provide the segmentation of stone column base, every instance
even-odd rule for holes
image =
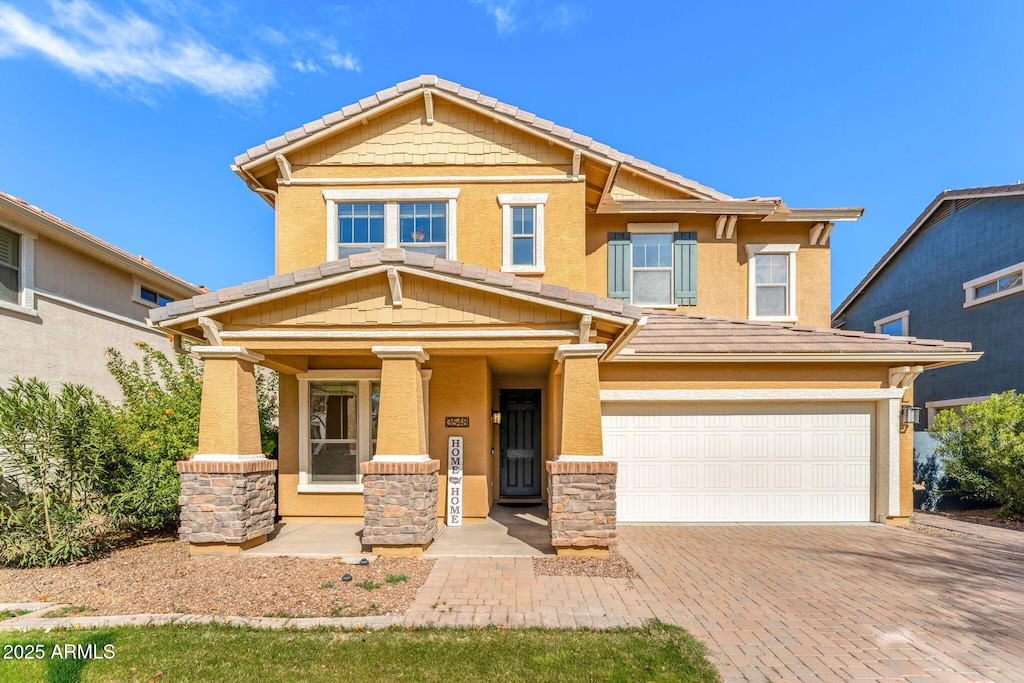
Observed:
[[[182,487],[179,503],[181,507],[179,534],[181,540],[189,541],[192,554],[234,554],[264,542],[274,527],[276,512],[275,495],[277,460],[262,459],[236,462],[187,460],[177,462]]]
[[[547,462],[546,466],[549,476],[549,523],[553,545],[559,555],[594,557],[607,557],[609,548],[617,545],[615,485],[617,477],[617,462],[610,460],[596,460],[556,460]]]
[[[438,528],[437,516],[439,475],[439,460],[409,462],[371,461],[360,464],[364,489],[364,526],[362,544],[371,546],[375,554],[419,557],[436,536]]]

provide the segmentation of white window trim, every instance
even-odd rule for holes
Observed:
[[[338,260],[339,236],[337,204],[358,202],[385,203],[385,248],[396,248],[400,246],[399,237],[399,202],[447,200],[446,259],[457,260],[457,199],[461,191],[456,188],[378,188],[380,189],[322,190],[327,208],[326,226],[327,236],[326,261]]]
[[[357,395],[358,412],[357,419],[357,453],[371,453],[370,418],[370,401],[369,388],[372,381],[381,381],[381,370],[316,370],[297,375],[299,386],[299,480],[297,489],[299,493],[362,493],[364,488],[361,481],[362,475],[357,473],[357,483],[335,484],[313,483],[311,479],[309,456],[309,386],[311,382],[322,382],[337,381],[358,382]],[[421,370],[424,399],[425,425],[429,425],[429,381],[432,370]],[[429,430],[426,436],[429,442]]]
[[[670,236],[679,231],[679,223],[627,223],[627,231],[631,234],[669,234]],[[679,307],[674,303],[675,280],[674,246],[673,248],[673,262],[670,268],[670,298],[674,302],[667,304],[636,304],[648,309],[659,310],[674,310]],[[633,303],[633,294],[632,277],[634,269],[632,262],[632,243],[630,249],[630,303]]]
[[[796,293],[797,274],[796,269],[796,254],[800,247],[796,244],[746,244],[748,259],[747,267],[748,273],[748,319],[778,322],[797,322]],[[758,316],[756,309],[756,268],[754,267],[755,257],[762,254],[788,254],[788,272],[789,278],[787,286],[787,306],[788,314],[784,316]]]
[[[967,308],[1018,293],[1024,292],[1024,285],[981,297],[975,297],[975,288],[990,283],[1017,272],[1024,271],[1024,261],[969,281],[963,284],[965,292],[965,302],[962,307]]]
[[[133,288],[132,301],[145,306],[151,309],[161,307],[161,304],[152,302],[141,297],[141,290],[144,287],[158,294],[158,298],[162,296],[174,300],[174,299],[158,288],[142,282],[140,280],[133,278]]]
[[[541,274],[545,273],[544,256],[544,210],[549,194],[540,193],[538,194],[499,194],[498,199],[502,209],[502,228],[503,258],[501,271],[524,274]],[[534,265],[516,265],[512,263],[512,210],[513,206],[526,206],[535,208],[534,243]]]
[[[0,310],[2,310],[33,317],[38,317],[38,312],[36,308],[34,281],[34,249],[37,236],[35,232],[22,229],[17,229],[5,225],[3,227],[19,236],[19,300],[17,304],[4,301],[0,301]]]
[[[899,336],[909,336],[909,319],[910,311],[908,309],[897,313],[874,321],[874,330],[876,334],[882,334],[881,330],[884,325],[897,321],[902,321],[901,332]]]
[[[992,395],[979,396],[933,401],[929,401],[924,404],[927,411],[927,418],[929,427],[933,424],[937,412],[944,409],[960,407],[988,400]]]

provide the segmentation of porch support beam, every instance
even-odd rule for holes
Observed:
[[[600,392],[598,360],[608,346],[604,344],[565,344],[556,348],[554,359],[562,365],[562,395],[561,442],[556,458],[575,457],[603,457]]]
[[[373,460],[392,461],[429,461],[427,453],[422,382],[419,365],[429,359],[429,355],[420,346],[372,346],[372,352],[382,359],[380,402],[378,417],[377,452]]]

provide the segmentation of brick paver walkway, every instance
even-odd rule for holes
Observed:
[[[641,580],[534,576],[530,558],[440,558],[407,618],[406,624],[441,625],[486,625],[603,626],[636,623],[652,616],[686,628],[708,646],[726,681],[844,681],[851,680],[1024,681],[1024,539],[940,538],[877,525],[843,526],[709,526],[621,527],[622,551],[641,575]]]

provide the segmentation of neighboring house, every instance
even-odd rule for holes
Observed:
[[[733,198],[478,92],[433,76],[423,76],[384,90],[272,139],[236,158],[235,172],[275,210],[277,275],[171,304],[150,314],[161,330],[207,343],[195,350],[206,359],[199,456],[179,464],[183,483],[182,533],[196,551],[231,552],[263,541],[273,522],[274,470],[279,469],[279,514],[286,520],[363,520],[363,542],[380,552],[416,554],[433,539],[439,517],[451,523],[480,521],[497,501],[547,500],[553,544],[561,553],[604,554],[615,541],[617,522],[873,521],[905,525],[911,508],[911,435],[900,428],[901,407],[922,368],[974,360],[969,345],[876,337],[829,329],[830,235],[835,222],[859,219],[861,209],[797,209],[774,197]],[[280,371],[280,462],[261,458],[252,364]]]
[[[0,359],[0,386],[7,387],[13,376],[40,378],[56,390],[65,382],[84,384],[111,399],[120,399],[120,389],[106,367],[106,349],[113,347],[131,357],[136,354],[135,343],[144,340],[165,351],[172,351],[167,336],[146,324],[150,309],[206,291],[158,269],[142,258],[133,256],[16,197],[0,192]]]
[[[1024,356],[1021,351],[1024,328],[1024,269],[1024,184],[949,190],[939,194],[833,313],[833,325],[847,329],[924,338],[969,340],[975,349],[984,353],[979,362],[939,369],[925,374],[915,383],[914,402],[923,411],[917,430],[930,426],[936,411],[982,400],[997,392],[1024,389]]]

